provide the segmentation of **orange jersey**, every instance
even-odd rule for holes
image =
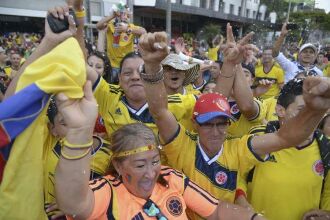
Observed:
[[[169,167],[162,166],[160,175],[167,181],[169,187],[165,187],[158,183],[157,182],[150,198],[159,208],[162,213],[169,219],[185,220],[188,219],[186,213],[186,208],[193,210],[201,216],[206,217],[210,216],[215,210],[218,204],[218,200],[213,197],[191,181],[181,173]],[[127,190],[123,183],[111,175],[104,177],[90,182],[90,186],[94,193],[95,201],[93,211],[88,219],[106,220],[109,219],[151,219],[155,220],[155,217],[148,217],[144,212],[142,207],[146,202],[146,200],[141,198],[136,197]]]

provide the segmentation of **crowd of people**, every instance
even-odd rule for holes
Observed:
[[[45,35],[11,33],[0,37],[0,219],[152,219],[165,220],[169,219],[288,220],[321,220],[330,219],[330,113],[330,70],[327,47],[323,50],[311,43],[297,45],[294,41],[287,50],[283,45],[288,32],[284,22],[280,35],[272,45],[257,46],[249,43],[254,33],[248,33],[238,41],[233,35],[232,27],[228,22],[225,36],[218,35],[206,41],[207,45],[189,42],[182,37],[169,40],[165,32],[151,33],[129,21],[131,10],[123,3],[114,4],[110,15],[97,22],[98,40],[96,47],[89,44],[84,35],[84,16],[83,0],[70,0],[67,5],[51,8],[47,13],[60,21],[68,20],[68,30],[55,34],[45,19]],[[76,12],[76,22],[69,13],[69,6]]]

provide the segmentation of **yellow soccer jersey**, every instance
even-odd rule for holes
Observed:
[[[280,84],[284,83],[284,72],[281,68],[276,66],[277,65],[273,65],[271,69],[268,73],[265,72],[263,66],[261,65],[256,68],[255,73],[256,80],[261,79],[267,79],[275,82],[270,88],[267,92],[262,95],[261,94],[261,98],[266,99],[272,97],[277,97],[280,91],[279,83]]]
[[[274,97],[272,97],[265,100],[263,100],[262,104],[263,104],[266,114],[265,119],[267,122],[270,121],[277,121],[278,119],[278,117],[276,113],[276,109],[277,99]]]
[[[191,94],[196,95],[200,95],[201,93],[200,89],[195,87],[193,84],[190,84],[184,87],[184,95]],[[205,85],[203,84],[204,85],[200,87],[202,87]]]
[[[108,84],[104,79],[100,78],[100,81],[96,83],[96,87],[94,91],[94,95],[99,105],[99,112],[103,119],[108,135],[110,135],[115,131],[123,126],[131,123],[142,122],[153,130],[156,135],[158,130],[150,113],[149,112],[147,103],[142,107],[138,110],[135,110],[130,107],[129,106],[124,95],[123,90],[119,86],[115,85]],[[190,121],[193,113],[193,108],[197,98],[193,95],[186,95],[176,94],[174,95],[168,96],[168,105],[169,109],[173,114],[179,122],[190,127],[192,126]]]
[[[263,160],[256,155],[255,156],[251,150],[250,139],[251,136],[245,136],[241,139],[234,139],[225,141],[223,148],[215,158],[205,161],[204,153],[201,149],[197,136],[190,133],[181,126],[180,127],[177,134],[171,142],[165,145],[163,149],[168,159],[168,162],[172,167],[181,171],[198,185],[216,198],[230,202],[234,202],[236,188],[237,186],[237,178],[240,172],[246,172],[251,169],[254,165]],[[199,219],[195,215],[193,219]]]
[[[323,73],[323,75],[326,77],[330,77],[330,64],[329,64],[324,68]]]
[[[218,59],[218,51],[220,47],[221,46],[217,46],[213,48],[209,48],[208,51],[208,58],[213,61],[219,60]]]
[[[110,60],[112,67],[118,68],[120,67],[120,63],[124,56],[134,50],[134,39],[135,35],[131,33],[129,34],[125,32],[121,33],[120,36],[118,44],[120,46],[114,47],[113,44],[115,40],[116,42],[114,35],[114,20],[113,20],[108,23],[107,39],[107,49],[108,57]],[[131,29],[138,28],[140,27],[134,25],[134,24],[130,23],[129,26]]]
[[[310,210],[319,208],[321,197],[321,193],[323,178],[323,168],[318,145],[316,138],[310,144],[299,149],[294,147],[272,153],[269,158],[265,163],[260,163],[255,166],[252,179],[249,180],[247,195],[250,203],[257,212],[264,214],[267,219],[272,220],[301,220],[304,213]],[[266,126],[252,128],[251,133],[264,133]],[[330,199],[325,197],[325,203]]]
[[[227,138],[230,139],[235,138],[239,138],[249,133],[250,129],[255,126],[262,124],[266,114],[266,110],[260,101],[255,98],[254,97],[254,101],[258,104],[259,108],[259,111],[255,118],[250,120],[246,119],[241,113],[235,101],[229,101],[229,103],[231,107],[231,112],[232,116],[237,120],[232,122],[227,131]]]
[[[46,148],[44,156],[45,169],[44,180],[44,188],[45,206],[56,202],[55,195],[55,190],[54,186],[55,180],[55,171],[61,152],[61,146],[58,139],[51,135],[48,135],[47,139],[45,143],[45,148]],[[111,152],[108,148],[103,146],[102,141],[101,144],[92,151],[91,168],[92,173],[91,174],[91,179],[97,178],[106,174],[110,161],[111,156]],[[56,214],[56,211],[46,214],[50,216]]]
[[[4,70],[8,77],[12,76],[11,75],[12,69],[10,66],[6,66],[4,69]]]

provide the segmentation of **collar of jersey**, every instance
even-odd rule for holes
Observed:
[[[129,111],[134,114],[139,116],[140,115],[147,109],[148,109],[148,103],[145,103],[141,108],[137,110],[129,106],[128,102],[127,102],[126,98],[123,98],[122,101]]]
[[[223,144],[222,146],[218,153],[212,158],[210,159],[205,152],[201,146],[199,139],[199,138],[198,136],[197,143],[197,144],[206,163],[208,163],[208,165],[210,165],[214,162],[217,161],[218,158],[222,155],[223,149]]]

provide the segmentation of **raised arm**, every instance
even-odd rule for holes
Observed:
[[[287,122],[282,125],[278,132],[269,134],[265,134],[260,136],[256,136],[252,138],[251,144],[253,151],[259,155],[263,155],[286,148],[296,146],[300,144],[308,138],[312,133],[318,125],[320,121],[324,115],[330,107],[330,79],[318,77],[311,77],[305,79],[303,87],[303,95],[305,102],[305,106],[296,116],[291,118]]]
[[[55,173],[55,187],[57,203],[61,211],[62,211],[67,215],[75,216],[75,219],[87,219],[92,212],[94,205],[94,196],[92,191],[89,187],[90,167],[90,154],[92,142],[92,136],[98,110],[97,109],[97,105],[92,92],[92,86],[89,80],[85,85],[84,90],[84,97],[80,100],[70,100],[63,94],[57,95],[56,100],[59,112],[63,115],[64,121],[67,128],[67,133],[61,151],[61,156],[57,165]]]
[[[169,52],[167,41],[167,36],[165,32],[158,32],[154,33],[148,33],[141,36],[139,42],[140,52],[145,63],[145,72],[140,74],[143,81],[150,113],[154,119],[159,131],[159,135],[165,143],[169,142],[175,135],[178,129],[178,123],[175,118],[173,114],[168,110],[168,106],[167,95],[163,80],[164,77],[162,67],[160,64],[162,60],[166,57]]]
[[[69,29],[61,33],[57,34],[53,33],[50,28],[48,24],[47,19],[45,19],[45,35],[40,44],[37,48],[31,55],[24,63],[18,71],[18,72],[12,80],[5,94],[5,98],[9,97],[15,93],[17,83],[19,78],[24,71],[27,66],[36,60],[40,57],[46,54],[60,43],[70,37],[75,36],[77,29],[75,26],[74,20],[69,16],[69,9],[66,5],[61,7],[56,7],[48,10],[48,14],[52,14],[52,15],[61,19],[64,19],[64,16],[68,16],[69,24]]]
[[[286,27],[287,25],[287,23],[285,22],[282,27],[280,36],[277,39],[274,44],[274,46],[272,51],[272,55],[275,59],[278,56],[282,46],[285,40],[286,36],[288,33],[288,31]]]
[[[242,68],[239,68],[237,72],[234,84],[234,96],[241,113],[244,115],[246,119],[250,120],[254,118],[258,115],[259,111],[259,107],[257,103],[255,102],[253,97],[253,93],[247,81]]]
[[[243,59],[243,55],[246,48],[248,42],[251,38],[253,34],[252,32],[245,36],[240,42],[236,44],[232,31],[232,28],[228,22],[227,27],[227,41],[225,45],[223,45],[224,62],[222,66],[220,75],[217,78],[215,92],[222,94],[227,97],[229,97],[231,93],[233,87],[235,76],[237,71],[240,71],[241,67],[240,63],[241,63]]]

